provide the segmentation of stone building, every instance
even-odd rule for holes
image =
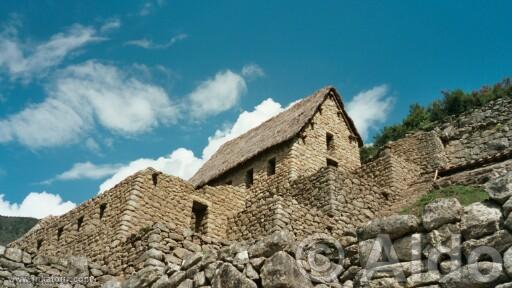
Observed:
[[[356,226],[376,217],[399,211],[418,196],[443,183],[465,183],[477,178],[482,183],[505,167],[510,168],[510,145],[512,138],[512,100],[504,99],[478,110],[463,115],[437,130],[417,133],[387,145],[376,158],[365,164],[360,163],[359,148],[364,144],[353,122],[345,110],[340,94],[332,87],[326,87],[303,99],[288,109],[242,135],[224,144],[189,181],[165,174],[149,168],[128,177],[113,188],[90,200],[62,216],[41,221],[37,227],[11,245],[40,254],[55,255],[83,255],[95,262],[106,265],[116,273],[128,273],[144,248],[133,244],[133,236],[156,223],[167,223],[198,236],[196,242],[213,247],[225,241],[255,240],[280,230],[288,230],[299,239],[316,232],[327,232],[335,236],[350,235]],[[482,112],[500,116],[499,122],[487,122]],[[487,135],[492,141],[465,141]],[[179,236],[169,236],[168,242],[184,241]],[[485,132],[490,129],[500,129],[499,133]],[[494,150],[487,149],[490,142]]]

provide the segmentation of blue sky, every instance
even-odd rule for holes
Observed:
[[[367,142],[384,125],[400,121],[414,101],[425,104],[440,96],[440,91],[459,88],[473,90],[512,75],[512,27],[508,13],[512,8],[511,1],[399,1],[257,1],[88,1],[16,1],[0,1],[0,150],[0,214],[42,217],[51,214],[60,214],[111,186],[130,173],[149,165],[175,175],[187,178],[223,143],[281,111],[292,102],[326,85],[335,85],[342,94],[348,109]]]

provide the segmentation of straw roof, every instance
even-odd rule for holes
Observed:
[[[204,185],[228,171],[260,154],[268,149],[291,139],[301,132],[304,126],[306,126],[317,111],[320,106],[329,95],[332,95],[336,101],[349,128],[358,141],[360,146],[362,146],[362,140],[356,129],[354,123],[344,110],[344,106],[340,97],[335,88],[329,86],[321,89],[310,96],[303,99],[291,107],[238,137],[223,144],[219,149],[199,170],[189,181],[197,187]]]

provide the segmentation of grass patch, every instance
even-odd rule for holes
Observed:
[[[428,193],[424,195],[411,206],[401,211],[401,214],[410,214],[418,216],[421,216],[424,207],[436,199],[443,198],[454,198],[458,199],[462,206],[466,206],[473,203],[478,202],[485,200],[489,198],[487,192],[483,188],[468,186],[455,185],[453,186],[446,187],[439,189],[433,190]]]

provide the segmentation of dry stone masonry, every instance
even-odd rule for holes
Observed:
[[[148,168],[128,177],[113,188],[97,196],[62,216],[44,219],[24,236],[0,252],[0,282],[9,287],[13,275],[69,275],[68,266],[53,263],[74,257],[87,260],[84,271],[102,281],[65,287],[181,287],[425,287],[429,285],[448,287],[474,287],[466,284],[441,284],[458,275],[465,275],[476,265],[490,271],[499,266],[501,273],[494,283],[508,281],[506,266],[486,260],[473,265],[465,258],[474,248],[486,245],[496,248],[500,256],[507,259],[512,221],[508,219],[512,206],[509,176],[502,177],[512,170],[512,99],[501,99],[441,124],[432,131],[418,132],[386,145],[374,159],[364,164],[360,162],[359,149],[363,143],[336,89],[327,86],[237,138],[225,143],[189,181]],[[412,216],[396,216],[398,212],[432,189],[453,184],[485,186],[493,200],[463,208],[456,200],[441,200],[426,207],[422,220]],[[334,269],[335,279],[327,279],[316,271],[298,250],[309,252],[318,248],[311,243],[313,235],[326,235],[340,243],[329,251],[345,250],[343,261],[329,266],[333,259],[323,255],[315,255],[316,264],[323,263]],[[456,261],[441,261],[438,272],[422,271],[425,253],[445,244],[450,234],[461,234],[463,256]],[[387,264],[405,269],[402,278],[380,270],[367,277],[368,263],[372,263],[371,247],[392,242],[399,263]],[[4,256],[4,250],[52,260],[44,264],[14,260]],[[426,249],[410,252],[416,242],[427,243]],[[389,242],[379,238],[383,232],[389,235]],[[390,247],[381,245],[384,252]]]

